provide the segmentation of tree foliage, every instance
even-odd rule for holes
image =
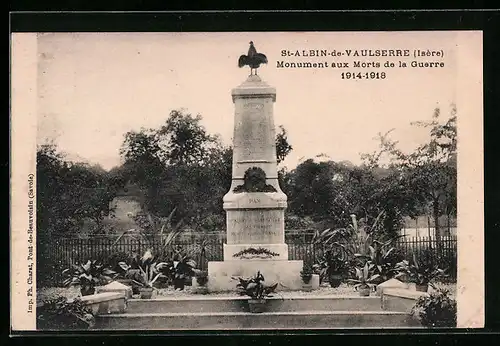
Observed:
[[[203,125],[201,115],[194,116],[183,110],[173,110],[164,124],[155,129],[143,129],[126,133],[120,152],[124,164],[107,172],[98,167],[67,162],[54,146],[48,145],[39,147],[37,158],[38,190],[38,223],[48,234],[76,232],[87,219],[92,221],[97,232],[102,229],[102,219],[113,213],[108,204],[123,186],[130,184],[139,190],[143,212],[158,217],[167,217],[175,208],[174,223],[183,220],[189,227],[220,231],[225,226],[225,215],[222,205],[223,196],[230,190],[233,149],[229,146],[225,146],[217,135],[209,134]],[[392,131],[379,135],[379,149],[363,156],[363,164],[354,166],[351,162],[307,159],[290,172],[285,166],[278,170],[279,184],[288,197],[287,219],[298,225],[297,218],[314,222],[316,228],[345,228],[355,214],[361,227],[366,233],[381,231],[392,237],[400,231],[404,217],[428,214],[435,216],[456,214],[456,109],[453,107],[451,116],[443,122],[439,109],[435,110],[431,121],[414,123],[429,130],[429,141],[409,153],[404,153],[390,136]],[[280,126],[276,136],[276,155],[278,163],[282,162],[292,150],[285,128]],[[435,224],[439,235],[439,225]]]
[[[38,269],[37,282],[41,285],[45,282],[54,281],[49,275],[54,271],[48,268],[54,265],[50,260],[47,253],[56,237],[72,237],[81,233],[85,224],[90,224],[90,232],[95,233],[102,233],[106,230],[103,221],[106,217],[113,215],[113,209],[109,206],[123,182],[119,176],[109,174],[100,167],[81,163],[74,163],[66,160],[55,144],[45,144],[38,147],[37,152],[37,176],[36,180],[37,192],[37,261]]]
[[[93,222],[93,230],[96,234],[101,232],[103,226],[102,222],[105,217],[113,213],[110,203],[123,182],[117,177],[112,177],[99,166],[93,166],[83,163],[67,162],[54,144],[46,144],[40,146],[37,151],[37,215],[38,235],[49,237],[54,234],[65,235],[73,234],[79,231],[85,221]]]
[[[389,137],[390,131],[384,135],[379,135],[380,143],[380,151],[364,156],[368,167],[374,169],[382,166],[381,162],[384,155],[389,159],[389,169],[394,172],[393,179],[389,181],[389,189],[399,185],[400,195],[407,195],[410,199],[412,211],[421,214],[432,215],[436,232],[436,237],[439,243],[442,233],[438,220],[440,215],[456,215],[456,207],[457,199],[456,195],[457,171],[456,161],[457,151],[456,107],[452,104],[451,113],[447,120],[442,121],[440,108],[436,108],[431,121],[427,122],[415,122],[414,125],[429,129],[429,140],[410,153],[406,153],[399,149],[397,143]]]
[[[319,162],[309,159],[299,165],[286,176],[285,191],[289,198],[289,209],[293,214],[303,217],[310,216],[325,227],[343,227],[350,223],[352,214],[356,215],[365,225],[372,224],[382,211],[384,211],[381,226],[389,233],[394,234],[398,232],[403,215],[411,214],[411,196],[398,181],[394,182],[394,172],[388,169],[371,169],[365,166],[355,166],[349,163],[329,161]]]
[[[200,115],[194,116],[184,110],[173,110],[164,125],[156,129],[144,129],[127,133],[120,152],[124,161],[122,171],[127,180],[141,187],[144,195],[143,208],[156,215],[165,216],[177,207],[176,218],[182,219],[191,226],[200,226],[210,229],[224,227],[224,212],[222,206],[222,198],[229,190],[231,183],[232,159],[232,148],[222,144],[219,137],[208,133],[204,126]],[[292,149],[288,142],[285,128],[281,127],[276,137],[278,162],[283,160]]]
[[[439,109],[436,109],[431,122],[418,122],[414,125],[429,129],[429,141],[419,146],[412,153],[405,153],[399,149],[398,143],[390,138],[391,130],[384,134],[379,134],[380,147],[376,152],[363,155],[363,164],[357,167],[349,162],[317,161],[310,159],[303,162],[290,172],[282,171],[282,184],[289,201],[289,212],[300,217],[312,216],[314,220],[332,228],[343,227],[350,223],[350,214],[355,214],[368,233],[373,231],[369,225],[375,224],[388,235],[395,236],[401,228],[405,216],[413,217],[430,213],[435,220],[442,215],[456,215],[456,110],[453,106],[451,116],[445,121],[441,121]],[[439,225],[436,220],[436,228],[439,238]]]

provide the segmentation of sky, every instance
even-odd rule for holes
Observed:
[[[430,120],[436,107],[441,107],[443,115],[448,115],[451,103],[456,103],[460,113],[460,102],[456,99],[457,55],[456,32],[302,32],[272,33],[267,32],[237,33],[46,33],[38,35],[37,117],[38,123],[37,143],[53,141],[72,159],[88,161],[108,169],[120,164],[119,148],[127,131],[159,127],[165,122],[171,110],[182,108],[192,114],[202,114],[202,123],[210,133],[220,135],[225,144],[232,143],[234,108],[230,90],[242,83],[250,73],[248,68],[237,68],[238,57],[248,51],[248,41],[253,40],[258,51],[267,55],[269,62],[257,71],[263,80],[277,89],[277,98],[274,107],[274,124],[284,126],[293,149],[283,164],[291,169],[305,159],[324,153],[334,161],[349,161],[360,164],[360,154],[377,150],[376,134],[395,128],[392,135],[404,150],[411,150],[428,139],[427,131],[412,126],[410,122]],[[384,62],[388,59],[396,64],[401,60],[409,63],[416,58],[382,57],[281,57],[281,50],[298,51],[320,49],[343,51],[347,49],[407,49],[438,50],[444,52],[444,58],[423,57],[418,61],[443,61],[445,68],[375,68],[362,70],[351,67],[354,60]],[[277,61],[300,62],[349,62],[351,68],[299,69],[277,68]],[[349,72],[387,72],[384,80],[342,80],[340,73]]]

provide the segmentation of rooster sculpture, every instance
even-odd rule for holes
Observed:
[[[249,42],[250,46],[247,55],[241,55],[238,61],[238,65],[240,68],[246,65],[250,66],[251,76],[253,73],[254,70],[257,75],[257,70],[260,66],[260,64],[267,64],[268,61],[266,56],[262,53],[258,53],[252,41]]]

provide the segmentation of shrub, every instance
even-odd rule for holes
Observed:
[[[444,270],[438,268],[434,261],[428,259],[430,258],[422,257],[418,258],[414,252],[413,254],[411,262],[404,260],[396,265],[396,270],[399,272],[407,276],[409,281],[417,284],[418,285],[432,285],[433,281],[441,278],[446,276]]]
[[[76,299],[70,302],[64,297],[59,296],[53,299],[45,300],[43,301],[41,306],[37,308],[37,328],[45,330],[65,330],[70,329],[75,330],[83,330],[91,328],[94,324],[95,320],[91,310],[80,300]]]
[[[354,255],[355,257],[353,261],[356,266],[364,266],[364,264],[369,263],[374,265],[374,273],[380,276],[379,283],[386,281],[398,275],[398,267],[400,262],[404,260],[404,258],[400,251],[392,245],[396,238],[392,238],[387,241],[372,240],[371,244],[368,246],[369,254],[362,254],[358,253]]]
[[[332,287],[338,287],[348,274],[350,269],[349,264],[348,255],[345,254],[345,250],[339,251],[337,250],[343,246],[339,245],[340,246],[336,248],[332,247],[327,249],[322,256],[318,259],[318,263],[313,266],[315,273],[319,274],[321,283],[327,279]]]
[[[190,254],[181,250],[175,250],[171,257],[165,261],[165,265],[158,268],[160,273],[166,277],[169,282],[173,283],[174,289],[179,289],[183,290],[185,285],[186,281],[194,275],[195,275],[196,261],[192,258]]]
[[[418,299],[412,310],[412,313],[417,316],[424,327],[431,328],[439,327],[444,328],[448,327],[449,328],[456,327],[456,319],[457,309],[456,300],[449,296],[449,291],[444,289],[439,289],[433,292],[428,296],[423,296]]]
[[[315,225],[314,221],[309,217],[301,217],[293,214],[287,213],[285,213],[285,229],[290,230],[301,230],[312,229]]]
[[[82,296],[94,294],[96,285],[109,283],[116,277],[117,273],[96,260],[89,260],[84,264],[72,265],[71,267],[64,270],[62,274],[68,278],[63,282],[64,286],[79,285],[81,289]]]

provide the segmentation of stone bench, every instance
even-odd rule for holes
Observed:
[[[121,313],[125,312],[126,308],[126,301],[125,294],[120,292],[106,292],[104,293],[98,293],[91,295],[79,297],[80,300],[91,309],[94,315],[99,315],[115,313]],[[70,299],[69,302],[73,302]]]
[[[116,281],[114,281],[104,286],[102,286],[96,287],[96,293],[114,292],[123,293],[127,299],[131,299],[133,294],[132,287],[128,286]]]
[[[381,296],[384,290],[389,289],[407,289],[411,287],[408,284],[396,279],[393,278],[378,285],[377,284],[376,290],[376,294],[380,296]]]
[[[410,289],[398,288],[385,288],[382,293],[381,298],[382,310],[405,312],[410,313],[416,302],[420,297],[425,296],[429,296],[429,294],[424,292],[415,291]]]

